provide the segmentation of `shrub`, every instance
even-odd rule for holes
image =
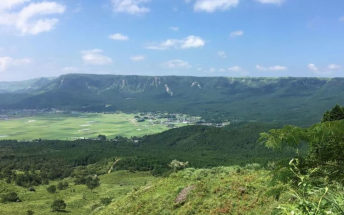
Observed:
[[[9,192],[11,193],[4,194],[2,197],[2,202],[20,202],[20,200],[16,192]]]
[[[99,178],[97,177],[88,177],[86,180],[86,186],[90,189],[92,190],[97,187],[100,186]]]
[[[28,210],[26,214],[29,215],[34,215],[34,211],[30,210]]]
[[[170,166],[173,170],[175,172],[179,170],[183,169],[187,167],[189,163],[187,162],[182,162],[177,160],[173,160],[169,165],[169,168]]]
[[[58,191],[59,190],[62,190],[67,189],[69,185],[68,182],[59,182],[57,186]]]
[[[298,168],[298,159],[294,159],[290,161],[290,171],[294,174],[297,179],[297,185],[291,184],[287,190],[291,198],[288,203],[281,204],[275,209],[275,214],[279,214],[283,215],[288,214],[309,215],[312,214],[316,215],[337,214],[343,214],[344,208],[344,203],[343,186],[339,184],[335,186],[331,184],[326,184],[329,186],[318,186],[314,184],[314,175],[320,169],[318,168],[310,169],[305,173]]]
[[[108,138],[104,135],[100,135],[102,134],[98,135],[98,138],[97,139],[101,141],[106,141],[107,139]]]
[[[52,203],[51,208],[53,212],[58,211],[64,211],[67,205],[66,204],[63,200],[56,200]]]
[[[47,191],[50,193],[56,193],[56,186],[54,185],[49,185],[51,186],[47,187]]]
[[[105,206],[110,204],[112,200],[113,199],[109,197],[107,198],[101,198],[100,202],[101,200],[101,204],[105,205]]]

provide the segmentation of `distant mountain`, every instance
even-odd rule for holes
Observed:
[[[298,124],[308,125],[320,120],[323,112],[336,104],[344,104],[344,79],[338,78],[331,79],[309,78],[241,78],[207,77],[161,76],[161,77],[76,74],[68,74],[51,80],[45,79],[20,83],[6,84],[0,83],[0,109],[29,109],[55,108],[68,110],[91,111],[112,111],[141,112],[159,111],[187,113],[193,115],[199,115],[208,120],[219,121],[223,120],[254,121],[269,121]]]
[[[0,82],[0,93],[19,92],[25,92],[29,90],[29,91],[36,90],[51,82],[52,78],[40,78],[38,79],[34,79],[25,81],[9,82]]]

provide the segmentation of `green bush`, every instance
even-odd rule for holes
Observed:
[[[90,189],[92,190],[99,186],[100,186],[100,182],[98,177],[88,177],[86,180],[86,186]]]
[[[66,204],[63,200],[56,200],[52,203],[51,208],[53,212],[58,211],[64,211],[67,205]]]
[[[3,203],[8,202],[20,202],[20,200],[16,192],[11,192],[4,194],[2,197],[2,201]]]
[[[101,198],[100,203],[101,201],[101,204],[105,205],[105,206],[110,204],[112,200],[113,199],[109,197],[107,198]]]
[[[34,215],[34,211],[30,210],[28,210],[26,214],[29,215]]]
[[[59,182],[57,186],[58,191],[59,190],[63,190],[67,189],[69,185],[68,182]]]
[[[56,193],[56,186],[54,185],[49,185],[51,186],[47,187],[47,191],[50,193]]]

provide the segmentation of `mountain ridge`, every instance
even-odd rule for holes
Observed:
[[[306,125],[318,121],[324,111],[334,105],[344,101],[344,78],[295,78],[291,77],[275,78],[249,78],[174,76],[101,75],[83,74],[67,74],[54,79],[37,82],[33,88],[14,91],[0,92],[0,109],[36,109],[55,108],[59,109],[98,112],[110,112],[114,111],[135,112],[178,112],[201,116],[207,120],[222,121],[220,120],[243,121],[279,121],[285,123],[297,123],[303,120]]]

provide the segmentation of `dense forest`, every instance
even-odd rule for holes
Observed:
[[[14,181],[19,185],[30,186],[45,183],[49,180],[62,179],[73,175],[73,168],[99,163],[99,166],[119,160],[114,167],[115,170],[146,171],[151,171],[155,175],[167,175],[171,170],[168,166],[169,162],[175,159],[189,162],[190,167],[200,168],[213,167],[221,165],[245,165],[251,163],[258,163],[265,165],[268,161],[291,157],[295,153],[291,151],[275,152],[266,148],[261,144],[255,143],[260,133],[274,126],[268,124],[250,123],[229,126],[222,128],[203,126],[190,126],[168,130],[160,134],[145,136],[141,138],[128,138],[118,137],[108,140],[102,135],[96,140],[89,139],[72,141],[50,140],[37,140],[29,142],[7,141],[0,141],[0,157],[1,177],[9,182]],[[103,174],[105,171],[94,171],[86,174]],[[25,174],[14,174],[18,170],[25,172]]]

